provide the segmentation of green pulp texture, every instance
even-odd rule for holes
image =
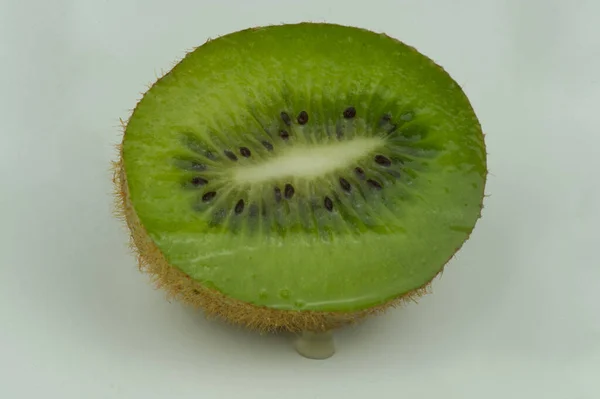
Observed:
[[[419,52],[387,36],[360,29],[335,25],[306,23],[245,30],[213,40],[196,49],[151,88],[141,100],[128,123],[123,146],[124,165],[134,209],[152,239],[171,264],[199,282],[237,300],[278,309],[332,311],[354,311],[374,306],[420,287],[433,279],[469,236],[480,215],[486,176],[486,152],[481,128],[465,94],[446,72]],[[302,145],[305,150],[363,138],[381,139],[381,147],[370,148],[321,177],[273,176],[243,184],[234,180],[236,170],[286,156],[284,149]],[[297,190],[278,220],[272,195],[274,185],[283,186],[289,180]],[[255,200],[270,213],[263,218],[244,215],[237,224],[233,211],[237,200],[245,197],[247,205]],[[198,171],[180,165],[195,159],[202,164],[200,175],[210,183],[199,189],[187,188],[181,182],[194,177]],[[383,183],[383,189],[372,191],[351,172],[359,166]],[[343,175],[357,188],[364,187],[362,197],[355,188],[353,204],[335,183]],[[376,153],[391,158],[400,177],[391,178],[385,166],[372,163]],[[301,208],[312,198],[320,198],[331,197],[333,210]],[[278,133],[287,126],[279,115],[286,110],[292,118],[289,140],[283,141]],[[211,203],[200,200],[213,183],[217,194]],[[222,207],[227,213],[223,222],[214,224],[214,210]],[[300,127],[295,118],[301,110],[309,115],[308,123]],[[349,107],[355,107],[357,116],[347,121],[341,113]],[[222,156],[225,149],[237,150],[237,162]],[[239,146],[250,148],[252,157],[240,157]],[[220,156],[217,160],[201,154],[203,147]],[[396,130],[382,123],[382,115],[389,115]],[[268,152],[259,142],[266,138],[275,148]],[[343,138],[335,136],[342,123]],[[311,217],[301,218],[302,210]]]

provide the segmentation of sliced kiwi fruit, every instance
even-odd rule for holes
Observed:
[[[358,28],[324,23],[303,23],[248,29],[213,39],[193,50],[145,93],[124,125],[124,134],[115,168],[118,207],[129,228],[141,268],[173,297],[233,323],[260,330],[326,331],[351,323],[422,294],[470,235],[481,214],[487,172],[484,136],[471,104],[457,83],[439,66],[413,48],[389,36]]]

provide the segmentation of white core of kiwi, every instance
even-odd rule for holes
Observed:
[[[308,179],[323,176],[338,169],[350,166],[367,154],[384,145],[384,139],[377,137],[370,137],[366,138],[356,138],[352,140],[317,146],[297,145],[282,151],[280,155],[265,162],[234,168],[231,178],[238,183],[257,183],[284,178],[292,177],[296,178],[300,177]]]

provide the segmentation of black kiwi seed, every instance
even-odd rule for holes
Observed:
[[[289,138],[289,133],[285,130],[281,130],[279,134],[282,139],[284,140],[288,140]]]
[[[233,161],[237,161],[238,159],[236,155],[232,152],[228,150],[224,150],[224,154],[231,160]]]
[[[327,195],[324,199],[324,205],[327,210],[331,212],[333,209],[333,203],[331,199]]]
[[[198,187],[198,186],[202,186],[208,183],[209,182],[205,179],[201,177],[195,177],[191,179],[191,184]]]
[[[344,190],[347,192],[350,192],[351,190],[351,186],[349,182],[345,179],[343,178],[339,178],[339,181],[342,188]]]
[[[289,115],[285,112],[281,112],[280,114],[281,118],[283,121],[287,126],[291,126],[291,119]]]
[[[270,142],[266,141],[262,141],[261,143],[268,151],[272,151],[273,150],[273,146]]]
[[[307,123],[309,118],[308,113],[305,111],[301,111],[298,116],[297,119],[298,123],[301,125],[303,125]]]
[[[245,206],[243,199],[240,199],[235,206],[235,208],[234,210],[236,214],[240,214],[242,213],[244,209],[244,204]]]
[[[365,174],[363,169],[359,167],[356,167],[354,170],[356,174],[359,178],[363,179],[365,178]]]
[[[246,147],[241,147],[240,150],[240,154],[246,158],[251,156],[251,151]]]
[[[208,202],[215,198],[216,194],[218,194],[214,191],[213,191],[205,193],[202,197],[202,201],[204,202]]]
[[[348,107],[343,113],[344,118],[348,119],[353,118],[356,116],[356,109],[353,107]]]
[[[375,157],[375,162],[380,165],[388,167],[391,166],[391,160],[388,158],[382,155],[378,155],[376,156]]]
[[[284,195],[286,199],[291,199],[294,195],[295,191],[294,187],[290,184],[289,183],[285,185],[284,191]]]
[[[367,182],[372,188],[379,190],[380,190],[384,187],[380,183],[372,179],[368,179]]]
[[[282,198],[282,194],[280,189],[279,187],[275,187],[274,190],[274,194],[276,202],[280,202]]]
[[[206,158],[213,160],[216,160],[216,155],[212,154],[214,153],[210,151],[206,151],[205,154]]]

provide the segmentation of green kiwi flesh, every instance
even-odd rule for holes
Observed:
[[[122,171],[127,180],[128,200],[148,237],[171,267],[176,268],[196,283],[232,299],[256,306],[289,311],[353,312],[376,307],[421,288],[433,279],[470,235],[480,215],[487,172],[484,139],[478,119],[462,89],[442,68],[414,49],[390,37],[362,29],[329,24],[304,23],[243,30],[209,41],[191,52],[146,92],[126,124],[122,148]]]

